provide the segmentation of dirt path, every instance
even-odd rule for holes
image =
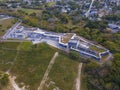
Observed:
[[[81,78],[81,74],[82,64],[84,63],[80,63],[78,67],[78,75],[76,81],[76,90],[80,90],[81,83],[80,78]]]
[[[51,70],[57,56],[58,56],[58,52],[56,52],[50,62],[44,75],[39,87],[38,86],[38,90],[42,90],[43,87],[46,81],[50,71]]]
[[[9,80],[11,84],[15,90],[21,90],[21,88],[19,88],[19,87],[15,81],[15,77],[13,77],[9,76]]]
[[[18,48],[17,51],[16,55],[13,61],[12,65],[7,72],[9,73],[13,67],[15,63],[20,52],[20,48]],[[23,43],[21,42],[19,45],[21,45]]]
[[[105,60],[106,61],[111,59],[112,57],[113,59],[113,56],[110,52],[109,55]]]
[[[16,61],[19,54],[19,50],[21,49],[17,49],[17,52],[13,62],[12,65],[6,73],[9,75],[9,79],[10,83],[13,88],[13,90],[24,90],[20,88],[19,87],[15,81],[16,77],[14,75],[13,78],[10,74],[10,72],[14,65],[15,61]],[[22,43],[21,41],[20,45]]]
[[[9,72],[7,72],[5,73],[9,75],[8,79],[9,78],[10,85],[12,86],[12,90],[23,90],[20,88],[19,87],[15,81],[16,77],[14,76],[12,77]]]

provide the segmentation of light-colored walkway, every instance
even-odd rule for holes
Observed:
[[[78,75],[76,81],[76,90],[80,90],[81,84],[81,76],[82,64],[84,63],[80,63],[78,67]]]
[[[45,83],[49,74],[49,72],[50,72],[55,61],[57,56],[58,56],[58,52],[56,52],[50,62],[44,75],[39,87],[38,86],[38,90],[42,90],[44,85],[45,85]]]
[[[86,17],[88,17],[91,10],[93,4],[95,0],[92,0],[92,1],[88,10],[85,14]]]
[[[9,75],[8,79],[9,78],[10,85],[12,86],[12,90],[23,90],[20,88],[19,87],[15,81],[15,77],[16,79],[15,75],[14,77],[11,76],[9,72],[7,72],[5,73]]]
[[[15,77],[13,77],[9,76],[9,80],[14,89],[15,90],[21,90],[21,88],[19,88],[19,87],[15,81]]]
[[[23,88],[24,89],[20,88],[19,87],[15,81],[16,77],[14,75],[13,78],[10,74],[10,72],[14,65],[15,61],[16,61],[19,54],[20,47],[19,49],[18,47],[16,55],[12,63],[12,65],[6,73],[7,74],[9,75],[9,81],[11,85],[13,88],[12,90],[26,90]],[[20,44],[21,46],[22,41]]]
[[[105,61],[109,60],[113,58],[113,56],[110,52],[109,55],[105,60]]]

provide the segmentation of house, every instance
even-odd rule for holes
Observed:
[[[115,33],[119,31],[120,31],[120,25],[114,24],[108,24],[108,26],[111,30],[114,34]]]
[[[115,24],[108,24],[109,28],[114,29],[120,29],[120,26]]]

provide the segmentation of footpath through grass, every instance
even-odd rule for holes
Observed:
[[[19,85],[21,86],[24,85],[20,83],[24,83],[25,86],[29,86],[28,89],[29,90],[36,90],[40,83],[46,69],[51,59],[54,54],[55,50],[51,48],[47,44],[33,45],[32,46],[31,42],[15,43],[10,42],[6,42],[4,43],[0,43],[0,71],[6,72],[7,71],[12,67],[11,71],[10,73],[18,78],[16,80]],[[14,60],[16,56],[17,52],[18,48],[19,50],[19,54],[15,61]]]
[[[42,13],[42,10],[33,9],[21,8],[20,10],[30,15],[31,14],[33,13],[40,14]]]
[[[37,90],[38,87],[46,70],[49,63],[55,52],[55,50],[50,48],[47,44],[41,44],[37,45],[33,45],[29,47],[31,47],[30,50],[20,50],[19,54],[17,58],[17,60],[12,68],[11,73],[18,78],[16,80],[20,87],[21,86],[25,86],[23,85],[27,86],[27,89],[30,90]]]
[[[46,83],[44,87],[44,90],[52,90],[56,88],[59,88],[61,90],[75,90],[75,80],[77,76],[78,66],[79,63],[62,54],[58,54],[60,55],[57,57],[52,69],[49,75],[48,81]]]
[[[2,71],[6,72],[11,67],[12,67],[10,73],[11,75],[16,76],[16,81],[20,87],[25,86],[27,90],[37,90],[38,86],[39,86],[44,74],[51,59],[56,51],[58,51],[58,50],[48,45],[43,43],[36,45],[32,45],[32,43],[30,42],[16,43],[12,43],[7,42],[3,43],[0,43],[0,71]],[[77,76],[78,66],[79,63],[71,59],[67,56],[60,53],[58,57],[57,57],[53,66],[49,74],[49,78],[47,81],[47,85],[51,81],[55,82],[55,84],[48,87],[47,88],[45,84],[44,90],[54,90],[52,89],[58,87],[62,90],[74,90],[75,88],[75,80]],[[17,52],[18,48],[19,50],[19,55],[17,55],[17,57],[15,61],[14,60],[16,56]]]
[[[4,43],[0,43],[0,71],[4,71],[5,72],[11,67],[15,57],[17,50],[17,46],[18,48],[19,43],[11,43],[8,42]]]
[[[88,90],[87,85],[87,80],[84,70],[85,66],[84,64],[82,68],[81,79],[81,90]]]

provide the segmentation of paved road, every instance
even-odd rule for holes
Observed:
[[[92,6],[94,2],[94,0],[92,0],[91,4],[90,5],[89,9],[85,14],[86,17],[90,16],[89,15],[90,10],[91,11]]]
[[[56,52],[50,62],[44,75],[39,87],[38,86],[38,90],[43,90],[43,86],[44,86],[49,74],[49,73],[51,70],[57,56],[58,56],[58,52]]]
[[[76,90],[80,90],[81,84],[81,78],[80,80],[81,76],[82,64],[84,63],[80,63],[78,67],[78,75],[76,81]]]

